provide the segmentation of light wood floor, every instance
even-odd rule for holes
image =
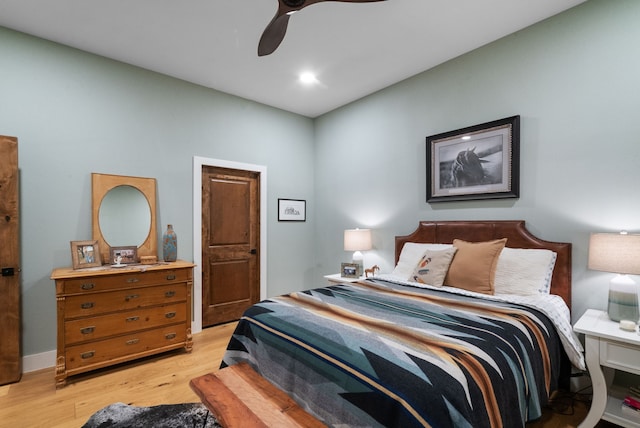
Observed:
[[[24,374],[20,382],[0,387],[0,427],[25,427],[76,428],[81,427],[94,412],[111,403],[118,402],[141,406],[195,402],[200,401],[189,386],[189,379],[217,370],[230,337],[236,325],[232,323],[207,329],[194,336],[193,352],[176,351],[88,374],[72,377],[64,388],[55,389],[54,368]]]
[[[188,385],[190,379],[217,370],[229,339],[236,324],[232,323],[207,329],[194,336],[194,346],[191,354],[178,351],[71,378],[66,387],[55,389],[54,368],[24,374],[20,382],[0,387],[0,427],[43,427],[80,428],[94,412],[107,405],[118,402],[141,406],[194,402],[199,402],[198,398]],[[527,428],[546,428],[575,427],[584,417],[587,407],[581,403],[575,403],[573,416],[561,416],[549,410],[539,422],[527,424]]]

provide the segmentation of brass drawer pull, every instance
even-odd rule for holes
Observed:
[[[139,279],[137,278],[130,278],[125,282],[130,283],[135,283],[139,282]]]
[[[174,318],[176,316],[176,312],[175,311],[173,312],[169,312],[165,314],[165,317],[169,319],[172,318]]]
[[[165,297],[170,298],[170,297],[174,297],[176,294],[176,292],[174,291],[168,291],[165,293]]]
[[[94,288],[96,286],[92,283],[84,283],[86,284],[82,284],[81,287],[82,290],[90,290]]]
[[[134,316],[126,318],[126,322],[132,322],[137,321],[139,320],[139,316]]]
[[[95,326],[89,326],[91,327],[87,327],[80,329],[81,334],[90,334],[94,332],[95,330]]]
[[[139,341],[139,339],[131,339],[126,341],[126,345],[133,345],[138,343]]]
[[[166,340],[170,340],[174,339],[177,336],[176,333],[170,333],[165,335]]]
[[[135,299],[141,297],[137,294],[130,294],[132,295],[128,295],[125,297],[125,301],[127,301],[127,302],[133,299]]]
[[[82,359],[88,359],[94,357],[95,353],[95,351],[87,351],[89,352],[85,352],[80,355]]]
[[[176,279],[176,275],[174,274],[169,274],[171,275],[167,275],[166,278],[167,280],[171,281]]]
[[[80,305],[81,307],[81,309],[90,309],[94,307],[94,303],[92,302],[85,302]]]

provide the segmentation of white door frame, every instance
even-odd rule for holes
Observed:
[[[199,333],[202,329],[202,243],[201,239],[202,223],[202,166],[209,166],[256,172],[260,174],[260,252],[260,259],[259,263],[260,269],[260,300],[266,299],[267,257],[267,170],[265,166],[193,156],[193,257],[195,266],[194,270],[193,293],[193,308],[192,333]]]

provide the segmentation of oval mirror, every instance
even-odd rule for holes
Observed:
[[[157,257],[156,179],[149,178],[92,173],[92,221],[93,239],[97,240],[99,249],[103,260],[111,260],[110,254],[110,247],[124,247],[137,245],[137,258],[145,256]]]
[[[99,210],[99,217],[100,227],[104,238],[108,245],[114,247],[134,245],[138,247],[144,243],[149,233],[151,225],[151,213],[149,205],[143,193],[135,187],[127,185],[122,185],[113,188],[106,193],[102,200]]]

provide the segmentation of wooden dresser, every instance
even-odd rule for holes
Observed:
[[[57,314],[57,342],[56,387],[65,386],[67,377],[146,356],[184,347],[187,352],[192,350],[191,312],[193,273],[193,263],[180,261],[150,265],[134,265],[121,268],[104,267],[75,270],[68,268],[58,268],[53,271],[51,277],[56,282]]]

